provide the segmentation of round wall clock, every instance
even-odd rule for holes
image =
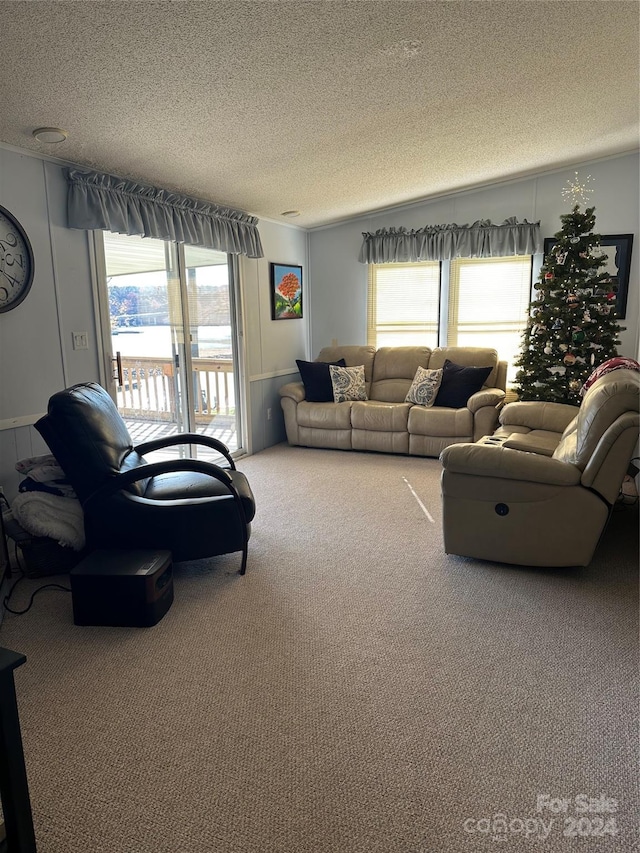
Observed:
[[[11,310],[21,303],[27,295],[32,284],[34,275],[34,258],[30,242],[23,228],[14,216],[0,205],[0,313]]]

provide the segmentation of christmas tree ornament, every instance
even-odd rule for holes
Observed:
[[[546,281],[547,280],[553,280],[554,276],[552,272],[546,272],[544,277]]]
[[[562,342],[559,346],[559,348],[562,352],[566,352],[568,349],[568,345],[563,343]]]
[[[576,293],[569,293],[566,298],[567,305],[573,308],[577,308],[579,303],[579,299]]]
[[[570,239],[570,243],[575,245],[580,243],[580,237],[578,236],[572,236]]]
[[[576,356],[572,353],[571,352],[567,352],[564,356],[563,361],[565,365],[570,366],[576,363]]]
[[[577,391],[581,388],[581,384],[580,381],[574,379],[569,382],[569,387],[573,392]]]
[[[552,353],[553,351],[552,347],[550,345],[546,345],[543,350],[544,353],[548,355]]]
[[[586,336],[584,332],[585,331],[579,330],[575,331],[572,335],[572,340],[577,343],[581,343],[585,340]]]

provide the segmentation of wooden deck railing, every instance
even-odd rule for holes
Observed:
[[[145,356],[129,358],[122,356],[123,385],[118,388],[118,407],[124,417],[177,422],[177,404],[176,397],[179,393],[175,367],[172,360]],[[233,362],[227,359],[192,358],[193,370],[195,417],[197,423],[208,423],[215,414],[230,415],[236,410],[233,389]]]

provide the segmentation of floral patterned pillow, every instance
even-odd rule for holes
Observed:
[[[414,377],[413,382],[404,401],[428,407],[433,406],[443,377],[443,369],[428,370],[419,366]]]
[[[334,402],[356,401],[361,400],[367,400],[365,380],[364,365],[352,367],[341,367],[330,365],[329,368],[333,390]]]

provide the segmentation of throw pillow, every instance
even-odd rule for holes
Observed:
[[[331,365],[329,368],[333,390],[333,398],[335,403],[350,401],[367,400],[365,380],[364,365],[352,367],[343,367]]]
[[[433,406],[442,380],[443,373],[443,369],[428,370],[419,366],[414,377],[412,384],[406,396],[405,401],[428,407]]]
[[[305,389],[305,397],[308,402],[334,402],[333,390],[329,368],[330,364],[345,367],[345,359],[341,359],[337,361],[329,363],[323,362],[312,362],[297,360],[296,361]]]
[[[447,359],[444,364],[442,379],[434,405],[440,407],[461,408],[465,407],[470,396],[480,390],[491,372],[493,367],[467,367],[455,364]]]

